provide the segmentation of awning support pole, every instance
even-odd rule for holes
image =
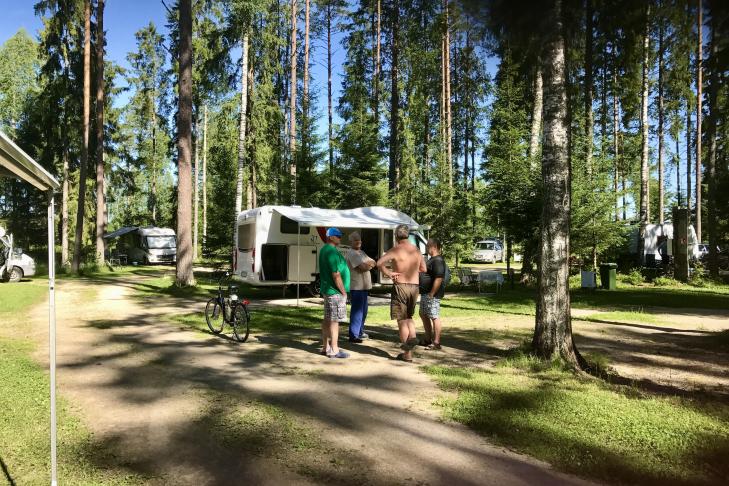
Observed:
[[[56,321],[55,298],[55,217],[54,198],[52,190],[48,192],[48,268],[49,290],[49,349],[50,371],[50,423],[51,469],[51,486],[57,486],[58,482],[57,477],[57,451],[56,447],[57,437],[56,406]]]
[[[300,237],[301,231],[300,233],[301,226],[300,222],[297,222],[297,288],[297,307],[299,307],[300,289],[300,280],[301,282],[300,273],[300,254],[301,250],[300,245]]]

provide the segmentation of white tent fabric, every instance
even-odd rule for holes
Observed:
[[[419,224],[406,214],[393,209],[377,206],[342,210],[315,208],[305,208],[286,206],[272,206],[273,210],[303,226],[335,227],[344,228],[389,228],[393,229],[400,224],[406,224],[412,229],[419,228]]]
[[[47,224],[48,228],[48,263],[49,285],[49,350],[50,372],[50,404],[51,408],[50,425],[51,466],[51,486],[57,486],[56,433],[56,329],[55,304],[55,245],[54,224],[55,214],[53,193],[59,189],[60,185],[56,179],[21,149],[4,133],[0,130],[0,177],[8,177],[20,179],[29,183],[48,194]]]

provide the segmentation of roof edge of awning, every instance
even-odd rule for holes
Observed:
[[[17,177],[31,184],[41,190],[56,190],[60,188],[60,183],[47,171],[34,160],[7,136],[4,132],[0,131],[0,161],[5,169]]]

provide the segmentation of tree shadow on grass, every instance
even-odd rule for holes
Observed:
[[[570,389],[559,379],[545,379],[540,375],[536,378],[540,382],[516,389],[495,382],[470,381],[477,373],[459,373],[459,369],[447,370],[442,386],[449,390],[458,390],[462,395],[454,402],[447,402],[446,414],[487,436],[496,442],[544,459],[563,470],[612,482],[635,484],[692,484],[724,484],[729,471],[725,458],[729,450],[729,436],[720,437],[698,429],[687,431],[684,439],[675,443],[683,449],[673,449],[670,443],[660,445],[662,449],[656,452],[646,445],[625,446],[620,442],[639,440],[623,436],[618,440],[605,440],[612,432],[603,428],[604,424],[623,420],[609,410],[597,408],[588,413],[608,416],[593,422],[582,420],[582,425],[576,425],[574,418],[565,422],[553,411],[563,409],[580,414],[588,411],[580,409],[579,398],[569,397]],[[681,434],[681,425],[667,424],[669,438],[675,433]],[[635,446],[645,451],[645,456],[630,456],[625,453]],[[704,408],[696,407],[698,413],[717,418]],[[659,424],[642,424],[644,433]],[[624,430],[616,430],[615,434],[624,434],[626,425],[620,425]],[[637,420],[633,417],[626,417],[626,423]],[[646,400],[638,396],[626,400]],[[719,419],[726,423],[727,419],[725,414]],[[591,432],[588,427],[599,428]],[[658,440],[666,439],[659,435]]]
[[[187,420],[176,420],[171,428],[137,422],[137,416],[123,418],[111,432],[98,435],[88,452],[93,460],[95,449],[110,451],[116,465],[135,473],[173,479],[164,475],[194,471],[194,475],[173,478],[204,478],[213,484],[246,483],[271,483],[271,468],[284,469],[283,477],[300,475],[317,483],[386,485],[405,479],[389,475],[405,445],[413,441],[424,448],[407,446],[413,480],[435,484],[477,484],[466,471],[432,460],[434,450],[454,455],[473,465],[487,464],[500,470],[500,474],[515,474],[543,484],[564,484],[564,479],[538,465],[483,448],[479,442],[468,444],[439,430],[449,427],[436,419],[411,415],[368,393],[400,393],[413,387],[405,377],[382,372],[368,372],[366,367],[342,374],[340,364],[322,357],[311,357],[311,346],[304,341],[317,336],[314,329],[289,330],[290,336],[266,336],[255,345],[231,346],[216,339],[184,340],[165,335],[165,325],[154,315],[142,314],[126,318],[124,326],[89,324],[99,330],[98,338],[111,344],[113,349],[126,348],[129,355],[115,351],[103,364],[113,369],[112,380],[89,385],[96,393],[109,394],[126,409],[164,404],[167,399],[189,393],[186,389],[202,390],[208,405]],[[386,432],[378,437],[392,437],[392,443],[366,445],[389,449],[380,460],[396,461],[385,467],[360,449],[372,428]],[[248,414],[251,401],[277,407],[272,420]],[[75,369],[97,366],[99,355],[76,358]],[[352,437],[350,447],[328,439],[330,434]],[[318,374],[292,373],[293,368],[325,367]],[[141,351],[145,359],[130,362],[130,356]],[[203,356],[215,356],[214,367]],[[225,395],[223,399],[207,396],[211,393]]]
[[[16,484],[7,467],[1,456],[0,457],[0,469],[2,469],[3,474],[5,478],[9,485],[10,486],[15,486]]]

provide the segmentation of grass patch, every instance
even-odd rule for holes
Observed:
[[[0,342],[0,433],[0,458],[4,466],[4,471],[0,472],[0,480],[12,484],[48,484],[50,480],[50,447],[49,440],[50,422],[49,376],[46,369],[37,364],[31,357],[36,347],[30,340],[16,338],[26,332],[28,310],[35,305],[42,305],[48,289],[46,282],[38,279],[27,282],[0,285],[0,321],[4,327]],[[100,484],[139,484],[142,478],[132,475],[125,471],[106,466],[112,460],[95,446],[91,434],[70,410],[67,403],[59,396],[58,407],[58,469],[59,481],[63,484],[95,485]]]
[[[29,342],[0,338],[0,434],[0,456],[7,472],[0,477],[12,484],[10,478],[16,484],[48,484],[50,480],[49,416],[50,412],[49,389],[49,379],[47,373],[29,357],[34,348]],[[61,399],[58,405],[58,467],[59,481],[64,484],[139,484],[142,478],[103,465],[111,463],[111,459],[95,446],[91,434],[69,410],[65,401]]]
[[[653,314],[647,313],[641,310],[637,310],[635,311],[620,311],[602,312],[579,317],[580,320],[595,322],[614,322],[637,323],[654,324],[659,325],[664,323],[659,317]]]
[[[9,314],[16,313],[25,309],[33,304],[41,301],[48,291],[48,283],[36,280],[13,283],[0,284],[0,316],[3,316],[3,320],[11,318],[13,316],[4,316],[4,314]]]
[[[211,392],[205,392],[208,396],[208,404],[200,424],[220,443],[227,448],[241,449],[247,455],[271,458],[282,465],[319,483],[344,484],[370,484],[371,480],[366,468],[362,468],[360,451],[341,449],[333,446],[320,436],[317,430],[288,413],[282,407],[253,400],[247,400],[227,394]]]
[[[714,403],[700,403],[678,398],[659,398],[639,393],[633,389],[611,386],[598,381],[581,379],[552,365],[539,369],[534,360],[523,354],[508,360],[491,370],[482,370],[432,366],[424,368],[444,390],[457,392],[457,398],[441,398],[437,403],[447,417],[470,426],[495,442],[547,461],[564,471],[607,481],[646,484],[721,484],[729,478],[729,466],[725,459],[729,451],[729,405]]]

